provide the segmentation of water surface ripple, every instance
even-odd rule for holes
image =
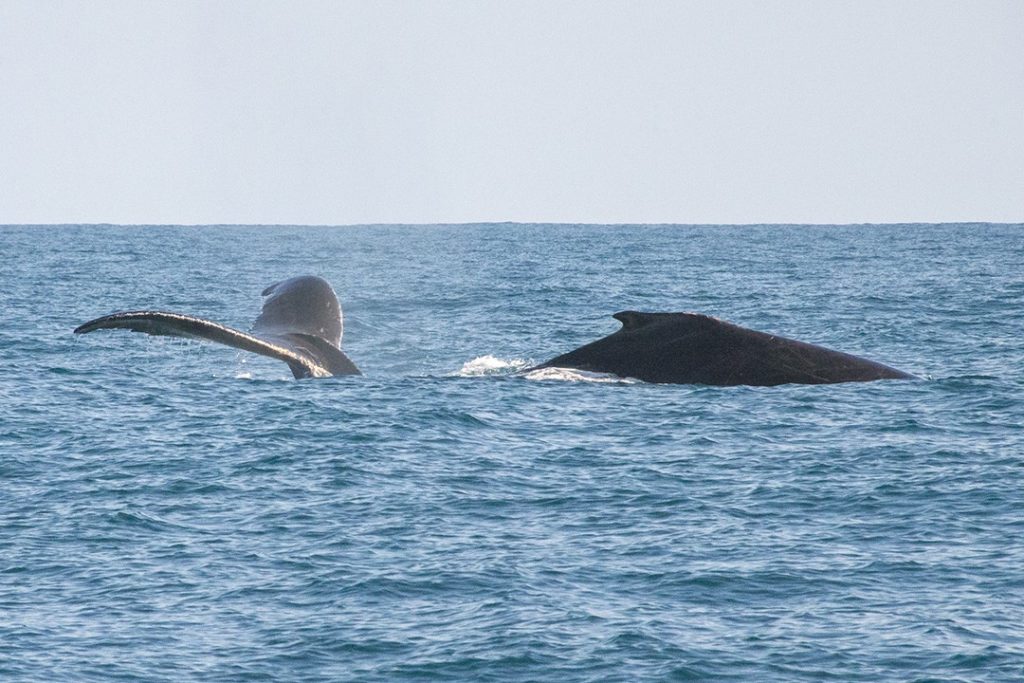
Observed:
[[[617,226],[135,227],[0,227],[0,311],[0,680],[20,681],[448,680],[1017,681],[1024,679],[1024,305],[1024,226],[972,225],[877,226]],[[866,356],[922,376],[922,380],[848,385],[721,388],[517,377],[514,372],[617,329],[609,314],[621,310],[690,310]],[[245,329],[255,316],[264,286],[302,272],[322,275],[334,284],[346,313],[344,347],[366,376],[295,382],[283,364],[210,345],[121,333],[72,336],[77,323],[121,308],[152,307],[194,313]]]

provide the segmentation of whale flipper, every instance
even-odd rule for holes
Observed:
[[[876,362],[811,344],[745,328],[705,315],[690,313],[655,313],[624,311],[613,316],[622,323],[622,328],[610,335],[550,360],[536,368],[559,367],[612,374],[657,383],[770,386],[789,383],[817,384],[907,378],[914,376]]]
[[[124,329],[151,334],[212,341],[286,362],[296,378],[362,374],[340,348],[343,326],[340,306],[330,285],[323,279],[313,276],[300,276],[273,285],[262,292],[267,297],[260,315],[253,324],[253,333],[247,333],[204,319],[183,314],[159,311],[133,311],[110,314],[85,323],[74,330],[76,334],[88,333],[100,329]]]

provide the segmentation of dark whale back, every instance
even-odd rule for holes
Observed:
[[[822,347],[741,327],[709,316],[691,313],[654,313],[624,311],[613,315],[623,326],[615,333],[552,359],[538,367],[561,367],[613,374],[656,383],[769,386],[790,383],[816,384],[906,378],[913,376],[879,363]]]
[[[285,361],[296,378],[360,374],[358,369],[340,348],[343,326],[340,304],[330,284],[317,276],[300,276],[277,283],[265,289],[262,294],[267,298],[249,334],[212,321],[184,314],[161,311],[130,311],[111,314],[90,321],[73,330],[77,335],[101,329],[124,329],[156,335],[176,336],[215,342]]]

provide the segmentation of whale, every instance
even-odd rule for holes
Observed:
[[[818,384],[916,378],[910,374],[871,360],[805,342],[747,328],[700,313],[620,311],[612,316],[622,324],[616,332],[519,373],[523,375],[546,368],[565,368],[638,379],[649,383],[770,386],[785,384]],[[123,329],[150,334],[210,341],[284,361],[297,379],[362,374],[341,348],[343,325],[341,307],[331,285],[321,277],[306,275],[283,280],[264,289],[262,311],[247,332],[187,314],[150,310],[116,312],[86,322],[73,331],[79,335],[103,329]]]
[[[823,384],[891,379],[914,379],[913,375],[871,360],[808,343],[746,328],[700,313],[620,311],[612,316],[622,324],[616,332],[524,371],[529,372],[546,368],[565,368],[632,378],[652,383],[675,384],[774,386],[785,384]]]
[[[206,319],[179,313],[150,310],[137,310],[112,313],[86,322],[75,329],[74,334],[83,334],[106,329],[123,329],[155,335],[180,337],[213,342],[284,361],[297,379],[362,374],[356,366],[340,348],[343,331],[342,311],[337,297],[329,282],[317,276],[305,275],[284,280],[262,290],[264,300],[261,312],[252,325],[250,332],[244,332]]]

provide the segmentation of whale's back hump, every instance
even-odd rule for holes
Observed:
[[[622,323],[622,328],[612,334],[550,360],[538,367],[565,367],[613,374],[659,383],[768,386],[791,383],[816,384],[883,379],[910,378],[908,374],[876,362],[816,345],[746,328],[702,314],[622,311],[613,316]]]

